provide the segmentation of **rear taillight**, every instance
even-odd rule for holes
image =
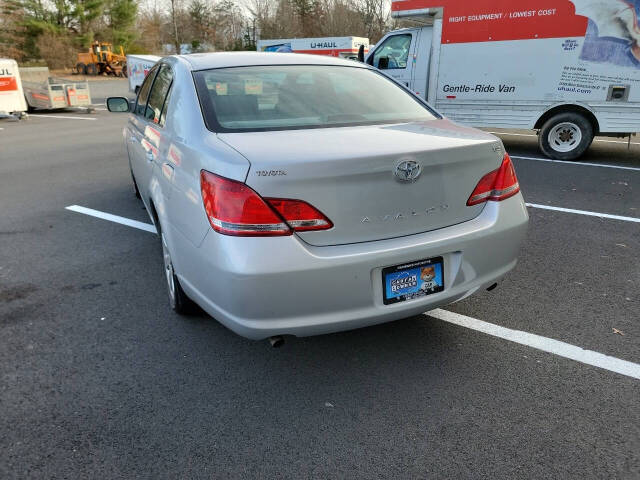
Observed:
[[[204,207],[211,226],[216,231],[227,235],[244,236],[258,236],[291,235],[292,231],[279,215],[254,191],[243,183],[221,177],[203,170],[201,174],[201,188]]]
[[[219,233],[236,236],[275,236],[290,235],[295,231],[321,230],[332,228],[333,224],[319,211],[304,201],[285,199],[264,199],[246,184],[219,176],[203,170],[201,174],[201,190],[205,210],[212,228]]]
[[[274,207],[291,228],[297,231],[325,230],[333,227],[332,222],[324,215],[314,207],[304,201],[298,200],[269,198],[268,197],[267,202]]]
[[[501,166],[497,169],[485,175],[479,182],[467,202],[468,207],[488,201],[502,201],[518,193],[520,189],[514,168],[509,155],[505,153]]]

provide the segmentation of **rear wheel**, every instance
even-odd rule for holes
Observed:
[[[545,122],[542,127],[539,134],[539,144],[540,148],[545,155],[553,159],[562,160],[575,160],[582,156],[592,143],[594,136],[594,129],[592,124],[586,117],[578,113],[568,112],[555,115]]]
[[[175,312],[182,315],[192,313],[194,309],[194,303],[184,292],[175,273],[164,233],[163,233],[159,227],[162,244],[165,275],[167,283],[170,305]]]
[[[91,63],[86,66],[86,73],[89,75],[96,75],[98,72],[98,68],[96,64],[95,63]]]
[[[87,71],[87,67],[84,63],[80,62],[76,64],[76,73],[82,75],[86,75]]]

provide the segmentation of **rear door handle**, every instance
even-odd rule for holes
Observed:
[[[167,163],[163,163],[162,168],[163,175],[170,181],[173,179],[174,169],[171,165]]]

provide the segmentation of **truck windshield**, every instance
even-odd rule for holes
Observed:
[[[382,124],[432,120],[438,117],[424,103],[381,74],[366,68],[323,65],[281,65],[225,68],[193,72],[207,128],[214,131],[256,131]]]

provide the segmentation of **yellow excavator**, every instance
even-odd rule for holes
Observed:
[[[103,74],[127,77],[127,72],[126,57],[122,46],[120,46],[119,53],[113,52],[111,43],[94,41],[87,52],[78,53],[77,63],[75,69],[75,73],[89,75],[99,75]]]

